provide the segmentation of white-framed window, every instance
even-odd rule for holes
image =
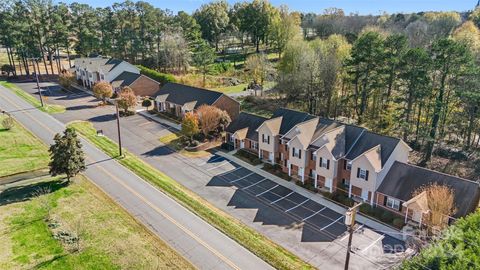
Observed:
[[[262,134],[262,142],[265,143],[269,144],[270,142],[270,136],[268,135]]]
[[[346,161],[346,170],[350,171],[352,166],[351,162]]]
[[[296,157],[301,158],[301,149],[292,148],[292,153],[293,157]]]
[[[230,135],[230,142],[234,142],[234,136],[232,135]]]
[[[342,183],[344,187],[349,187],[350,185],[350,180],[348,179],[342,178]]]
[[[357,176],[357,177],[361,179],[368,180],[369,173],[368,170],[363,169],[359,168],[358,167]]]
[[[321,167],[326,168],[327,168],[328,164],[328,159],[322,158],[321,161]]]
[[[258,150],[258,143],[257,142],[253,142],[253,149]]]
[[[317,159],[316,153],[312,152],[311,160],[312,159],[314,161],[318,160]]]
[[[389,197],[387,199],[386,206],[390,208],[394,209],[398,211],[400,208],[400,201]]]

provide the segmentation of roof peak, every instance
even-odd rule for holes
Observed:
[[[476,181],[453,175],[442,172],[427,168],[419,166],[414,164],[406,163],[397,160],[393,163],[398,163],[403,165],[405,166],[409,166],[414,168],[432,172],[446,176],[452,177],[461,180],[476,184],[480,186],[480,183]]]

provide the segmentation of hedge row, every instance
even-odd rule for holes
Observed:
[[[165,85],[167,83],[172,82],[176,82],[176,80],[174,76],[170,74],[161,73],[156,71],[152,69],[150,69],[141,65],[137,65],[137,66],[140,70],[140,73],[150,78],[159,82],[160,82],[161,85]]]

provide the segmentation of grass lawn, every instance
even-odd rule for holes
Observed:
[[[16,86],[15,84],[4,81],[0,81],[0,85],[10,89],[16,94],[35,107],[45,112],[52,114],[65,112],[66,108],[64,106],[58,105],[49,105],[47,104],[43,107],[41,107],[41,104],[39,100],[33,96]],[[46,101],[44,96],[44,102]]]
[[[195,269],[192,265],[163,242],[153,235],[89,181],[82,176],[77,176],[71,184],[66,186],[60,178],[46,178],[14,191],[7,190],[3,192],[16,197],[13,193],[39,195],[24,201],[7,204],[0,207],[0,224],[2,247],[0,258],[0,269]],[[57,238],[61,233],[73,236],[78,236],[79,241],[70,241],[65,238]],[[33,191],[37,189],[51,191],[40,195]]]
[[[201,157],[210,155],[210,153],[206,151],[188,151],[183,148],[183,144],[181,141],[181,135],[172,132],[172,133],[159,138],[159,141],[164,144],[168,146],[181,154],[187,157]]]
[[[41,142],[31,134],[31,133],[14,120],[15,125],[11,130],[5,130],[0,124],[0,177],[8,175],[41,169],[48,167],[49,154],[46,145]],[[0,123],[7,117],[0,115]]]
[[[211,204],[166,175],[151,166],[127,151],[125,151],[125,156],[118,159],[120,163],[142,178],[156,186],[174,199],[237,242],[277,269],[313,269],[313,267],[300,259],[292,253],[268,239],[268,238],[257,232],[231,216],[220,210]],[[96,132],[91,123],[87,122],[74,122],[69,125],[74,128],[87,139],[101,149],[107,154],[112,157],[117,157],[117,144],[106,137],[96,135]]]
[[[235,86],[231,86],[221,87],[213,89],[213,90],[221,92],[225,94],[239,93],[244,91],[244,89],[249,85],[246,83],[242,84],[240,84]]]

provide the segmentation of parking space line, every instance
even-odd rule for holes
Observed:
[[[355,229],[353,233],[357,232],[359,230],[364,227],[364,224],[363,224],[360,226],[356,229]],[[342,241],[343,241],[349,237],[349,235],[347,232],[346,236],[345,236],[341,239],[339,240]]]
[[[285,198],[295,192],[292,192],[294,191],[291,192],[288,194],[270,203],[271,204],[273,204]]]
[[[239,167],[233,170],[222,173],[216,176],[223,176],[227,174],[232,173],[238,170],[242,169],[242,167]]]
[[[362,252],[364,252],[374,245],[376,243],[384,238],[385,236],[383,233],[382,235],[368,246],[361,251]]]
[[[310,200],[308,199],[306,199],[306,200],[299,204],[298,204],[291,208],[285,211],[286,212],[288,212],[302,205],[308,201]]]
[[[221,164],[211,168],[208,168],[207,171],[210,171],[223,166],[231,163],[227,161],[227,162]]]
[[[254,183],[248,186],[243,188],[243,190],[247,189],[264,181],[268,179],[264,178],[260,181],[255,183]]]
[[[234,183],[243,179],[255,173],[253,172],[240,178],[230,182],[230,183]]]
[[[213,162],[222,158],[223,158],[222,156],[218,156],[210,160],[205,161],[202,163],[198,164],[198,166],[202,166],[210,162]]]
[[[340,216],[339,218],[331,223],[320,229],[321,230],[323,230],[329,227],[340,220],[341,218],[342,220],[343,216]]]
[[[256,195],[256,197],[258,197],[266,193],[275,188],[279,186],[280,185],[275,185],[275,186],[269,189],[264,191],[265,192],[261,192],[261,193]]]
[[[326,206],[324,207],[318,211],[303,219],[301,220],[304,221],[310,218],[319,213],[325,209],[326,209]]]

